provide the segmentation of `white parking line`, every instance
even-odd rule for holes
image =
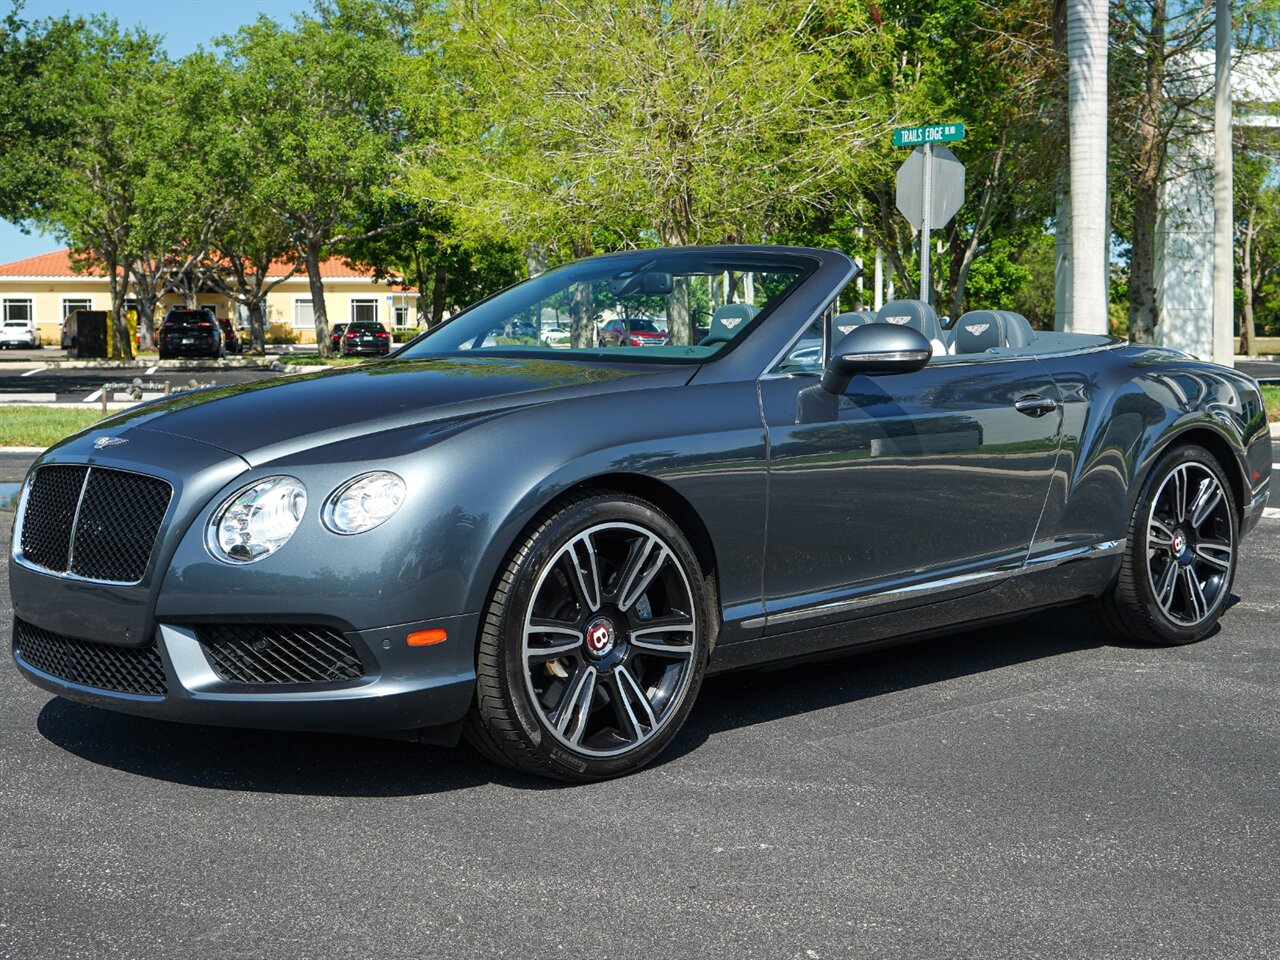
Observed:
[[[22,374],[20,376],[24,377],[28,377],[43,371],[48,368],[42,366],[33,369]]]
[[[86,397],[80,402],[84,403],[90,403],[97,402],[101,397],[103,391],[100,389],[95,391]]]
[[[150,375],[155,373],[158,369],[158,365],[153,365],[146,370],[144,375]]]

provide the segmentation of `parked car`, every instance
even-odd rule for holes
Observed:
[[[571,344],[572,331],[569,325],[557,322],[542,325],[542,341],[551,347],[558,349],[568,348]]]
[[[346,328],[347,324],[343,323],[338,323],[330,326],[330,345],[332,353],[341,353],[342,335]]]
[[[355,322],[348,325],[342,335],[340,352],[342,356],[370,355],[381,356],[390,352],[391,344],[390,334],[381,323],[371,322]]]
[[[235,327],[228,318],[217,318],[217,322],[221,331],[227,354],[236,355],[242,353],[242,344],[237,334]]]
[[[942,345],[936,314],[922,301],[890,301],[865,325],[838,320],[833,307],[858,273],[843,252],[737,245],[619,253],[558,267],[484,301],[420,337],[386,362],[191,393],[133,408],[56,444],[37,459],[22,488],[12,538],[13,655],[21,675],[64,698],[148,717],[198,724],[388,734],[450,744],[463,734],[487,757],[535,774],[582,782],[630,773],[659,755],[686,722],[706,673],[868,649],[1070,604],[1087,605],[1122,643],[1188,644],[1209,636],[1230,605],[1241,543],[1264,515],[1274,457],[1259,385],[1247,375],[1170,350],[1095,335],[1035,332],[1020,316],[992,310],[959,322],[954,343]],[[512,318],[561,305],[575,289],[636,309],[727,272],[752,275],[758,313],[716,311],[704,343],[633,350],[563,349],[500,342]]]
[[[5,320],[0,326],[0,348],[7,348],[11,347],[31,349],[36,347],[39,343],[37,334],[33,323],[29,321],[17,320]]]
[[[209,357],[226,357],[226,346],[220,326],[211,313],[203,309],[178,308],[169,311],[161,325],[158,335],[158,352],[161,360],[184,356]]]
[[[598,340],[600,347],[636,346],[661,346],[670,343],[668,333],[652,320],[645,318],[627,318],[608,321],[601,325]]]

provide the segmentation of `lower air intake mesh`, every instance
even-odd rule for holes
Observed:
[[[326,683],[358,679],[364,675],[364,666],[350,642],[338,631],[325,627],[302,625],[260,625],[219,624],[194,626],[195,631],[218,677],[229,682],[256,684]]]
[[[14,647],[22,660],[39,671],[76,684],[110,691],[146,695],[164,695],[166,691],[165,673],[159,653],[153,643],[145,647],[123,647],[75,639],[43,629],[20,619],[15,619]]]

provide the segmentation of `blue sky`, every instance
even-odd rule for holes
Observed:
[[[311,10],[311,0],[27,0],[23,8],[23,18],[30,21],[64,14],[83,15],[105,14],[116,19],[123,25],[143,25],[149,32],[163,36],[165,49],[172,58],[180,58],[224,33],[228,33],[264,14],[282,23],[289,23],[293,14]],[[54,237],[40,234],[24,235],[11,223],[0,219],[0,264],[60,249],[63,245]],[[7,14],[15,5],[9,0],[0,0],[0,13]]]

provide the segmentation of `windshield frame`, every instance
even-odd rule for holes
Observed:
[[[644,248],[622,251],[571,261],[503,288],[469,305],[439,325],[418,335],[388,355],[385,360],[401,359],[424,360],[435,358],[547,358],[549,354],[560,360],[604,364],[622,363],[655,366],[699,366],[717,362],[732,353],[749,340],[757,329],[811,280],[822,264],[820,252],[801,248],[736,245]],[[643,348],[622,349],[597,347],[558,349],[535,347],[505,346],[479,349],[457,349],[410,356],[410,351],[429,337],[433,337],[492,301],[519,288],[583,264],[635,261],[640,264],[654,259],[683,258],[722,258],[764,270],[769,268],[795,271],[794,279],[786,290],[769,301],[732,340],[719,344],[713,353],[694,356],[655,356]]]

